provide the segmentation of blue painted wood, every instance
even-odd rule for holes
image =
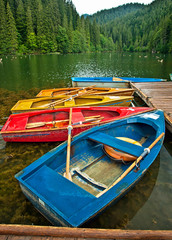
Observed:
[[[133,144],[130,143],[113,137],[114,136],[109,135],[99,132],[97,133],[96,131],[96,133],[89,135],[89,139],[91,139],[93,140],[109,146],[113,148],[117,149],[129,154],[139,157],[144,150],[144,148],[140,146]]]
[[[114,77],[75,77],[71,78],[72,80],[72,82],[94,82],[92,83],[96,82],[121,82],[121,81],[126,82],[124,81],[131,82],[157,82],[166,81],[165,79],[151,78],[143,78],[127,77],[116,77],[116,80],[114,81],[113,78]]]
[[[116,163],[104,154],[101,143],[89,139],[97,134],[105,141],[104,137],[110,135],[115,138],[120,133],[124,136],[137,140],[145,138],[145,142],[142,144],[143,148],[148,147],[165,129],[164,117],[163,112],[159,110],[155,111],[128,118],[92,128],[74,137],[71,146],[71,162],[70,171],[73,172],[77,167],[80,172],[87,174],[90,177],[91,181],[106,185],[109,190],[104,193],[104,188],[91,184],[75,174],[71,176],[73,181],[67,179],[62,175],[65,171],[66,154],[67,142],[65,142],[54,149],[47,153],[24,169],[15,176],[22,188],[23,192],[26,196],[42,214],[46,216],[53,224],[74,227],[78,227],[95,216],[112,203],[118,200],[132,187],[137,183],[141,178],[156,158],[161,148],[163,142],[163,138],[151,149],[150,153],[141,160],[139,170],[134,172],[135,168],[119,182],[111,188],[110,187],[113,183],[131,164],[127,165]],[[96,197],[99,193],[103,194],[99,197]]]

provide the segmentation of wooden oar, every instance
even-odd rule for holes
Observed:
[[[48,124],[51,124],[65,122],[70,120],[66,119],[63,119],[65,120],[59,120],[46,122],[42,122],[28,123],[26,126],[27,129],[32,128],[34,128],[44,126]]]
[[[27,123],[25,128],[27,129],[40,127],[44,126],[48,124],[60,123],[64,122],[68,122],[69,120],[70,119],[65,119],[63,120],[58,120],[46,122],[39,122]],[[96,116],[92,116],[86,117],[84,118],[89,120],[91,118],[95,120],[98,118],[100,118],[100,115],[94,115]],[[74,123],[73,125],[75,125]]]
[[[61,95],[70,95],[70,94],[84,90],[92,88],[97,85],[91,85],[91,86],[79,88],[74,90],[68,91],[66,93],[62,93],[58,95],[60,96]],[[54,90],[53,92],[56,93],[54,92],[58,92],[58,90]],[[52,94],[53,94],[53,93],[52,92]]]
[[[99,197],[110,189],[123,179],[140,161],[148,154],[150,153],[150,151],[156,144],[164,135],[166,133],[162,132],[164,133],[161,133],[159,137],[147,148],[145,148],[144,152],[137,158],[135,162],[133,162],[130,166],[116,181],[108,188],[97,195],[96,197]]]
[[[84,121],[80,121],[72,124],[73,126],[78,125],[79,125],[90,122],[95,122],[96,120],[96,122],[101,120],[105,117],[100,117],[98,118],[91,118],[87,119]]]
[[[95,115],[91,116],[85,117],[85,119],[94,118],[98,118],[102,116],[100,115]]]
[[[72,120],[72,108],[70,108],[69,120],[68,131],[68,136],[67,147],[67,151],[66,166],[66,172],[64,173],[64,177],[65,177],[70,180],[72,181],[72,179],[71,175],[69,171],[70,163],[70,158],[71,142],[71,132],[72,128],[71,124]]]
[[[47,104],[42,105],[41,107],[45,108],[48,107],[46,108],[51,107],[55,107],[53,106],[57,105],[61,103],[65,103],[63,102],[69,101],[77,97],[84,95],[88,95],[92,93],[92,90],[82,93],[80,93],[73,95],[72,94],[69,98],[65,98],[58,100],[55,101]]]

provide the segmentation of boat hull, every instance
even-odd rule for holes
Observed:
[[[157,82],[166,81],[165,79],[149,78],[140,78],[122,77],[117,78],[115,77],[87,77],[73,77],[72,79],[72,83],[73,87],[86,87],[91,85],[95,83],[96,87],[103,87],[122,88],[126,88],[130,87],[130,82]]]
[[[68,136],[68,132],[67,128],[68,126],[69,108],[65,108],[67,109],[47,110],[17,114],[10,115],[10,116],[1,130],[1,134],[5,142],[50,142],[63,141],[67,140]],[[98,125],[104,124],[118,119],[137,114],[153,110],[153,109],[145,107],[87,107],[83,108],[73,108],[72,115],[73,123],[75,122],[79,123],[77,125],[73,125],[72,136],[74,136],[82,132]],[[96,121],[89,121],[86,123],[84,123],[85,120],[89,120],[88,118],[95,120],[94,116],[100,116]],[[27,128],[28,124],[33,125],[33,127]],[[54,125],[53,121],[57,121],[56,120],[60,121]],[[43,123],[47,123],[46,125],[42,124],[44,126],[39,125],[39,123]]]
[[[44,202],[37,196],[32,192],[31,192],[29,188],[28,188],[24,185],[20,184],[20,187],[23,193],[30,202],[32,203],[36,210],[38,210],[49,222],[55,226],[64,227],[82,227],[82,225],[92,220],[108,208],[116,203],[132,189],[142,178],[146,173],[148,169],[143,172],[143,173],[137,180],[128,186],[128,188],[110,202],[94,215],[93,215],[84,222],[83,221],[80,225],[74,226],[68,222],[63,219],[59,213],[58,215],[56,211],[55,211],[48,205]]]
[[[75,107],[96,106],[130,106],[131,103],[133,99],[133,96],[96,96],[88,95],[90,96],[85,96],[73,98],[72,97],[69,101],[69,96],[67,97],[65,96],[62,100],[62,97],[46,98],[38,98],[34,99],[20,100],[15,104],[11,110],[12,113],[19,113],[31,111],[35,111],[49,109],[55,109],[64,108]],[[58,104],[53,104],[57,101],[62,101]]]
[[[21,185],[24,193],[39,211],[43,213],[53,224],[58,225],[60,224],[64,226],[78,227],[94,217],[106,208],[119,199],[131,189],[142,177],[156,158],[161,148],[163,141],[163,134],[165,130],[165,126],[163,112],[159,110],[134,116],[93,128],[80,134],[73,138],[71,145],[71,156],[70,173],[72,177],[72,182],[62,175],[65,173],[66,152],[67,142],[65,142],[49,152],[20,172],[15,176]],[[120,164],[113,161],[103,152],[102,144],[109,145],[129,153],[133,152],[135,156],[139,157],[145,149],[152,145],[158,139],[156,143],[151,149],[149,153],[144,155],[144,158],[139,162],[139,166],[134,165],[124,177],[120,178],[133,164]],[[124,142],[115,138],[120,135],[132,138],[136,141],[140,141],[143,146],[136,146],[132,144]]]
[[[118,81],[114,82],[110,81],[110,82],[99,81],[93,80],[95,81],[88,80],[86,81],[72,81],[73,88],[74,87],[87,87],[93,84],[93,83],[97,86],[95,87],[106,88],[104,87],[109,88],[129,88],[130,86],[129,82],[126,82],[122,81],[124,82]]]
[[[74,94],[74,92],[76,93],[80,93],[85,91],[86,93],[90,91],[90,89],[93,93],[93,95],[100,95],[117,96],[132,96],[134,92],[134,89],[128,88],[102,88],[104,87],[99,88],[93,87],[89,88],[89,87],[85,89],[77,87],[75,88],[66,88],[48,89],[42,90],[35,96],[38,97],[53,97],[64,94],[69,95],[67,96]]]

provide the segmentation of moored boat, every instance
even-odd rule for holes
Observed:
[[[87,89],[83,88],[75,87],[77,88],[72,87],[74,88],[65,88],[47,89],[42,90],[35,96],[38,97],[53,97],[61,95],[71,95],[75,93],[87,92]],[[133,95],[134,91],[134,89],[128,88],[102,88],[92,87],[92,94],[95,95],[102,95],[115,96],[113,95],[120,96],[129,96]]]
[[[68,134],[67,128],[69,123],[69,108],[62,108],[64,109],[49,110],[45,110],[29,112],[17,114],[10,115],[8,119],[0,132],[5,142],[50,142],[63,141],[67,140]],[[73,108],[72,115],[72,126],[73,128],[72,133],[72,137],[79,133],[95,126],[99,125],[122,118],[133,115],[138,114],[142,112],[146,112],[151,110],[151,108],[143,107],[84,107],[80,108]]]
[[[163,142],[165,127],[163,111],[159,110],[145,113],[108,123],[88,130],[74,137],[71,143],[71,150],[70,165],[69,172],[71,177],[71,181],[63,175],[66,173],[66,156],[67,142],[65,142],[41,157],[16,175],[16,179],[19,181],[22,191],[38,210],[51,222],[56,225],[60,225],[74,227],[78,227],[89,220],[94,217],[112,203],[117,201],[137,183],[149,168],[154,161],[160,150]],[[135,156],[137,160],[129,164],[118,163],[110,158],[103,150],[103,145],[107,145],[119,150]],[[117,137],[123,137],[132,139],[140,143],[141,146],[118,139]]]
[[[48,97],[31,99],[21,100],[20,100],[15,104],[11,110],[12,113],[18,113],[30,111],[35,111],[39,110],[52,109],[62,108],[71,107],[94,106],[130,106],[131,103],[133,99],[133,96],[100,96],[88,95],[82,96],[78,94],[74,94],[76,95],[68,96]]]
[[[151,78],[142,78],[124,77],[73,77],[72,79],[72,83],[73,87],[87,87],[92,84],[94,84],[97,86],[95,87],[100,87],[105,88],[103,87],[114,88],[126,88],[130,87],[130,82],[157,82],[166,81],[165,79]]]

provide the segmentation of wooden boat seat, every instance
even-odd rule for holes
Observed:
[[[107,134],[101,133],[102,132],[97,133],[97,132],[94,134],[90,134],[88,138],[91,140],[104,144],[121,151],[132,155],[138,157],[143,153],[144,149],[144,147],[133,144],[122,140],[114,137]]]

